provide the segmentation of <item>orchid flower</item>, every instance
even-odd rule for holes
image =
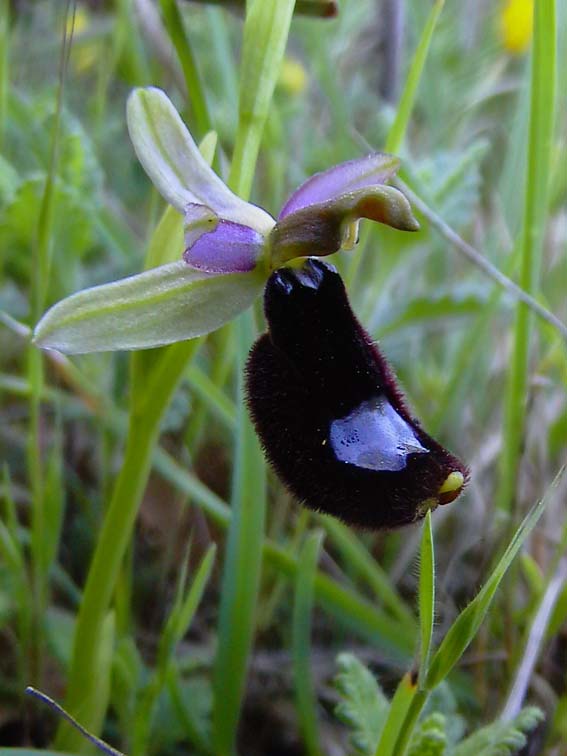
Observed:
[[[377,529],[399,527],[423,517],[427,511],[457,498],[468,480],[467,467],[425,432],[408,410],[389,364],[352,313],[342,280],[333,266],[315,259],[355,245],[360,219],[367,218],[408,232],[419,228],[404,194],[386,184],[400,166],[396,157],[378,153],[343,163],[311,177],[290,196],[277,218],[236,196],[210,168],[169,99],[160,89],[136,89],[129,99],[127,112],[130,135],[139,160],[163,197],[183,216],[184,258],[119,281],[81,291],[50,308],[38,325],[33,338],[40,347],[74,353],[154,347],[209,333],[245,310],[263,290],[267,330],[252,347],[246,370],[246,396],[250,413],[268,459],[289,490],[308,507],[332,514],[352,525]]]
[[[141,349],[159,346],[208,334],[244,311],[261,294],[272,271],[299,257],[330,255],[355,244],[359,219],[366,218],[409,232],[419,229],[408,202],[401,192],[385,183],[399,170],[399,159],[379,152],[343,163],[311,177],[290,196],[276,219],[266,211],[236,196],[209,166],[169,98],[157,88],[134,89],[127,104],[128,131],[139,160],[162,197],[184,217],[184,258],[118,281],[82,290],[54,305],[37,324],[33,339],[39,347],[70,353]]]

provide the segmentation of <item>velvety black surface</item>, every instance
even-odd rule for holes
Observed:
[[[413,522],[424,514],[423,503],[430,498],[441,503],[438,491],[450,473],[457,471],[468,477],[466,467],[426,433],[408,411],[389,364],[353,315],[342,280],[332,265],[310,258],[301,269],[284,268],[274,272],[267,283],[264,303],[269,332],[260,337],[251,350],[246,372],[248,405],[267,457],[288,489],[309,508],[333,514],[348,523],[368,528],[393,528]]]

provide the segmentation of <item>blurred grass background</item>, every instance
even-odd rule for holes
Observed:
[[[140,399],[159,404],[160,382],[141,379],[151,367],[151,354],[134,359],[130,374],[125,354],[42,359],[28,346],[26,331],[46,306],[81,288],[140,271],[164,205],[136,161],[126,133],[124,101],[133,86],[158,85],[173,98],[198,140],[211,128],[219,134],[214,166],[226,179],[237,136],[242,10],[151,0],[77,3],[73,24],[70,4],[1,1],[0,84],[0,402],[1,496],[0,561],[0,746],[45,746],[52,741],[56,720],[21,699],[30,683],[63,700],[69,673],[74,625],[93,551],[123,458],[126,433]],[[263,489],[264,466],[242,413],[239,389],[241,365],[256,329],[250,318],[185,349],[179,387],[165,413],[137,523],[98,641],[98,655],[84,662],[96,675],[93,691],[105,737],[130,753],[229,753],[241,708],[238,743],[242,754],[349,753],[345,729],[333,715],[337,653],[353,649],[376,673],[389,696],[412,661],[418,635],[416,558],[420,542],[419,526],[388,534],[355,534],[332,520],[303,513],[269,472],[266,492],[265,535],[250,528],[264,513],[243,520],[246,537],[258,560],[236,545],[226,550],[231,509]],[[564,321],[567,317],[566,6],[558,2],[558,78],[548,191],[528,191],[534,159],[530,125],[530,24],[500,3],[447,1],[437,19],[405,133],[397,131],[399,100],[432,6],[417,0],[342,0],[336,20],[295,17],[260,149],[251,199],[275,214],[291,190],[313,172],[386,145],[403,158],[402,178],[443,221]],[[425,217],[421,232],[409,236],[365,223],[357,250],[338,258],[356,312],[391,360],[422,424],[472,467],[471,483],[464,497],[433,515],[437,571],[436,636],[441,639],[460,609],[476,594],[527,508],[544,495],[567,452],[566,348],[556,328],[518,312],[515,300],[460,254]],[[567,744],[567,592],[561,558],[567,531],[565,481],[557,489],[536,531],[497,594],[495,607],[449,681],[451,702],[471,730],[505,708],[534,627],[543,637],[528,695],[548,716],[530,753],[564,754]],[[541,628],[538,610],[552,585],[556,599]],[[248,672],[246,637],[254,638]],[[128,463],[137,468],[135,445]]]

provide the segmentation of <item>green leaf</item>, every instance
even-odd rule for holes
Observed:
[[[540,276],[544,260],[543,245],[548,217],[549,185],[553,154],[552,150],[557,96],[557,37],[555,0],[539,0],[534,6],[534,26],[531,68],[529,126],[527,169],[523,188],[524,194],[523,226],[519,239],[520,261],[519,285],[528,294],[537,294]],[[531,342],[531,312],[524,302],[517,302],[513,333],[514,338],[507,377],[503,422],[503,440],[499,463],[499,480],[496,492],[496,504],[502,512],[511,513],[518,484],[518,471],[522,450],[521,440],[524,436],[530,380]]]
[[[181,260],[184,249],[184,237],[183,218],[173,206],[167,206],[162,215],[152,235],[146,254],[143,268],[147,270]]]
[[[446,720],[442,713],[435,712],[421,720],[413,734],[407,754],[407,756],[444,756],[447,747],[446,724]]]
[[[412,327],[419,323],[429,323],[434,320],[446,320],[478,313],[486,306],[487,298],[479,291],[475,291],[469,287],[465,288],[452,283],[451,290],[439,289],[429,289],[427,296],[417,297],[399,304],[393,303],[384,311],[385,321],[378,326],[378,332],[379,338],[383,338],[387,335],[394,333],[405,327]]]
[[[212,544],[201,561],[189,589],[186,589],[185,583],[187,578],[186,565],[182,571],[174,604],[161,636],[158,649],[158,665],[164,672],[168,664],[172,659],[176,644],[180,642],[188,630],[209,580],[215,559],[216,545]]]
[[[302,739],[305,745],[307,756],[320,756],[322,752],[320,746],[317,712],[317,697],[310,669],[314,582],[324,534],[318,529],[308,535],[300,553],[295,582],[295,596],[293,610],[292,633],[292,658],[296,707]]]
[[[398,740],[406,722],[406,718],[412,706],[414,699],[419,698],[415,676],[409,672],[404,675],[399,683],[389,708],[388,715],[383,727],[378,744],[375,751],[375,756],[397,756],[398,753],[396,749]]]
[[[354,654],[348,653],[341,653],[336,660],[340,671],[335,679],[335,684],[342,698],[335,709],[336,716],[353,730],[351,737],[352,743],[360,754],[373,754],[379,737],[387,717],[389,708],[389,703],[378,683],[366,666],[360,662]]]
[[[335,547],[339,550],[351,576],[357,575],[369,585],[376,597],[391,614],[411,632],[416,626],[415,616],[397,590],[386,570],[379,563],[370,552],[359,536],[343,523],[334,517],[320,514],[316,517],[323,525]]]
[[[435,564],[433,536],[431,522],[431,511],[428,510],[423,527],[420,556],[419,595],[420,637],[420,659],[419,682],[421,687],[425,681],[428,668],[434,621],[435,589]]]
[[[222,581],[217,644],[213,681],[214,697],[213,722],[213,740],[215,753],[229,754],[234,752],[240,712],[243,705],[250,653],[252,648],[262,568],[267,493],[265,463],[259,441],[245,407],[243,379],[243,372],[247,354],[255,334],[252,313],[246,313],[238,320],[239,398],[235,445],[235,460],[232,485],[231,514]]]
[[[296,0],[294,14],[323,18],[334,18],[338,13],[338,0]],[[194,0],[197,2],[202,2],[206,4],[215,4],[227,6],[231,8],[245,6],[247,0]]]
[[[242,196],[248,197],[251,189],[256,161],[273,94],[279,75],[286,45],[295,4],[295,0],[246,0],[246,19],[244,27],[240,73],[239,116],[234,151],[229,180],[230,186]]]
[[[520,525],[503,555],[479,593],[458,616],[443,639],[431,663],[426,682],[426,688],[431,691],[445,678],[460,659],[478,631],[487,613],[495,593],[508,568],[541,516],[548,502],[567,469],[562,467],[543,499],[533,507]]]
[[[115,641],[115,619],[114,612],[108,612],[102,623],[99,644],[96,650],[96,657],[93,661],[93,666],[96,671],[96,677],[89,691],[85,691],[81,703],[82,711],[89,711],[89,723],[88,732],[81,721],[72,717],[68,712],[62,713],[61,731],[65,733],[70,744],[65,748],[83,750],[85,738],[101,730],[110,696],[111,684],[112,661]]]
[[[266,212],[235,195],[213,171],[201,153],[187,128],[170,100],[162,90],[151,87],[133,90],[128,101],[127,110],[128,129],[136,153],[146,172],[158,190],[167,201],[183,213],[189,203],[205,205],[226,219],[252,227],[262,233],[268,233],[275,222]]]
[[[60,665],[64,668],[66,668],[70,660],[73,635],[75,628],[75,617],[67,611],[50,606],[46,614],[45,621],[45,629],[47,644],[50,652]]]
[[[509,722],[497,721],[477,731],[456,746],[452,756],[515,756],[526,744],[527,740],[525,734],[534,729],[544,718],[543,714],[537,707],[525,707],[516,718]]]
[[[444,150],[434,152],[411,166],[421,186],[425,189],[438,214],[451,226],[457,228],[463,227],[470,223],[478,206],[482,183],[481,164],[489,146],[486,140],[480,139],[473,142],[465,149],[450,151]]]
[[[68,353],[84,353],[110,350],[143,349],[194,338],[212,331],[229,321],[248,307],[260,293],[264,280],[263,274],[257,271],[220,275],[207,273],[190,268],[181,260],[112,283],[83,290],[59,302],[44,315],[34,331],[34,342],[40,347]]]
[[[161,694],[170,674],[176,674],[174,667],[174,654],[177,643],[181,640],[187,631],[202,597],[212,569],[216,548],[213,543],[201,561],[190,587],[187,591],[187,562],[190,554],[188,549],[178,582],[175,600],[171,611],[161,635],[158,646],[157,664],[140,694],[135,714],[129,725],[131,744],[132,754],[147,754],[151,740],[151,735]]]
[[[413,109],[417,91],[425,65],[433,36],[444,4],[444,0],[435,0],[428,17],[412,60],[403,91],[396,112],[396,116],[388,135],[385,148],[387,152],[398,153],[403,143]]]

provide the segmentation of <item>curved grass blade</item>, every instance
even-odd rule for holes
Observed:
[[[429,662],[430,652],[433,633],[435,602],[435,569],[434,546],[431,519],[431,511],[428,511],[424,522],[422,535],[420,557],[419,592],[420,640],[420,651],[419,686],[422,687],[426,679]]]
[[[295,581],[295,596],[292,625],[292,654],[296,707],[301,732],[308,756],[321,756],[322,752],[319,743],[317,716],[317,700],[310,669],[311,632],[314,589],[314,579],[323,539],[322,531],[313,531],[307,538],[300,553]]]
[[[445,636],[432,660],[425,683],[427,690],[431,690],[444,680],[460,659],[478,631],[487,613],[495,593],[508,568],[538,521],[565,473],[565,465],[559,472],[544,497],[532,508],[516,531],[506,550],[479,593],[458,616]]]

